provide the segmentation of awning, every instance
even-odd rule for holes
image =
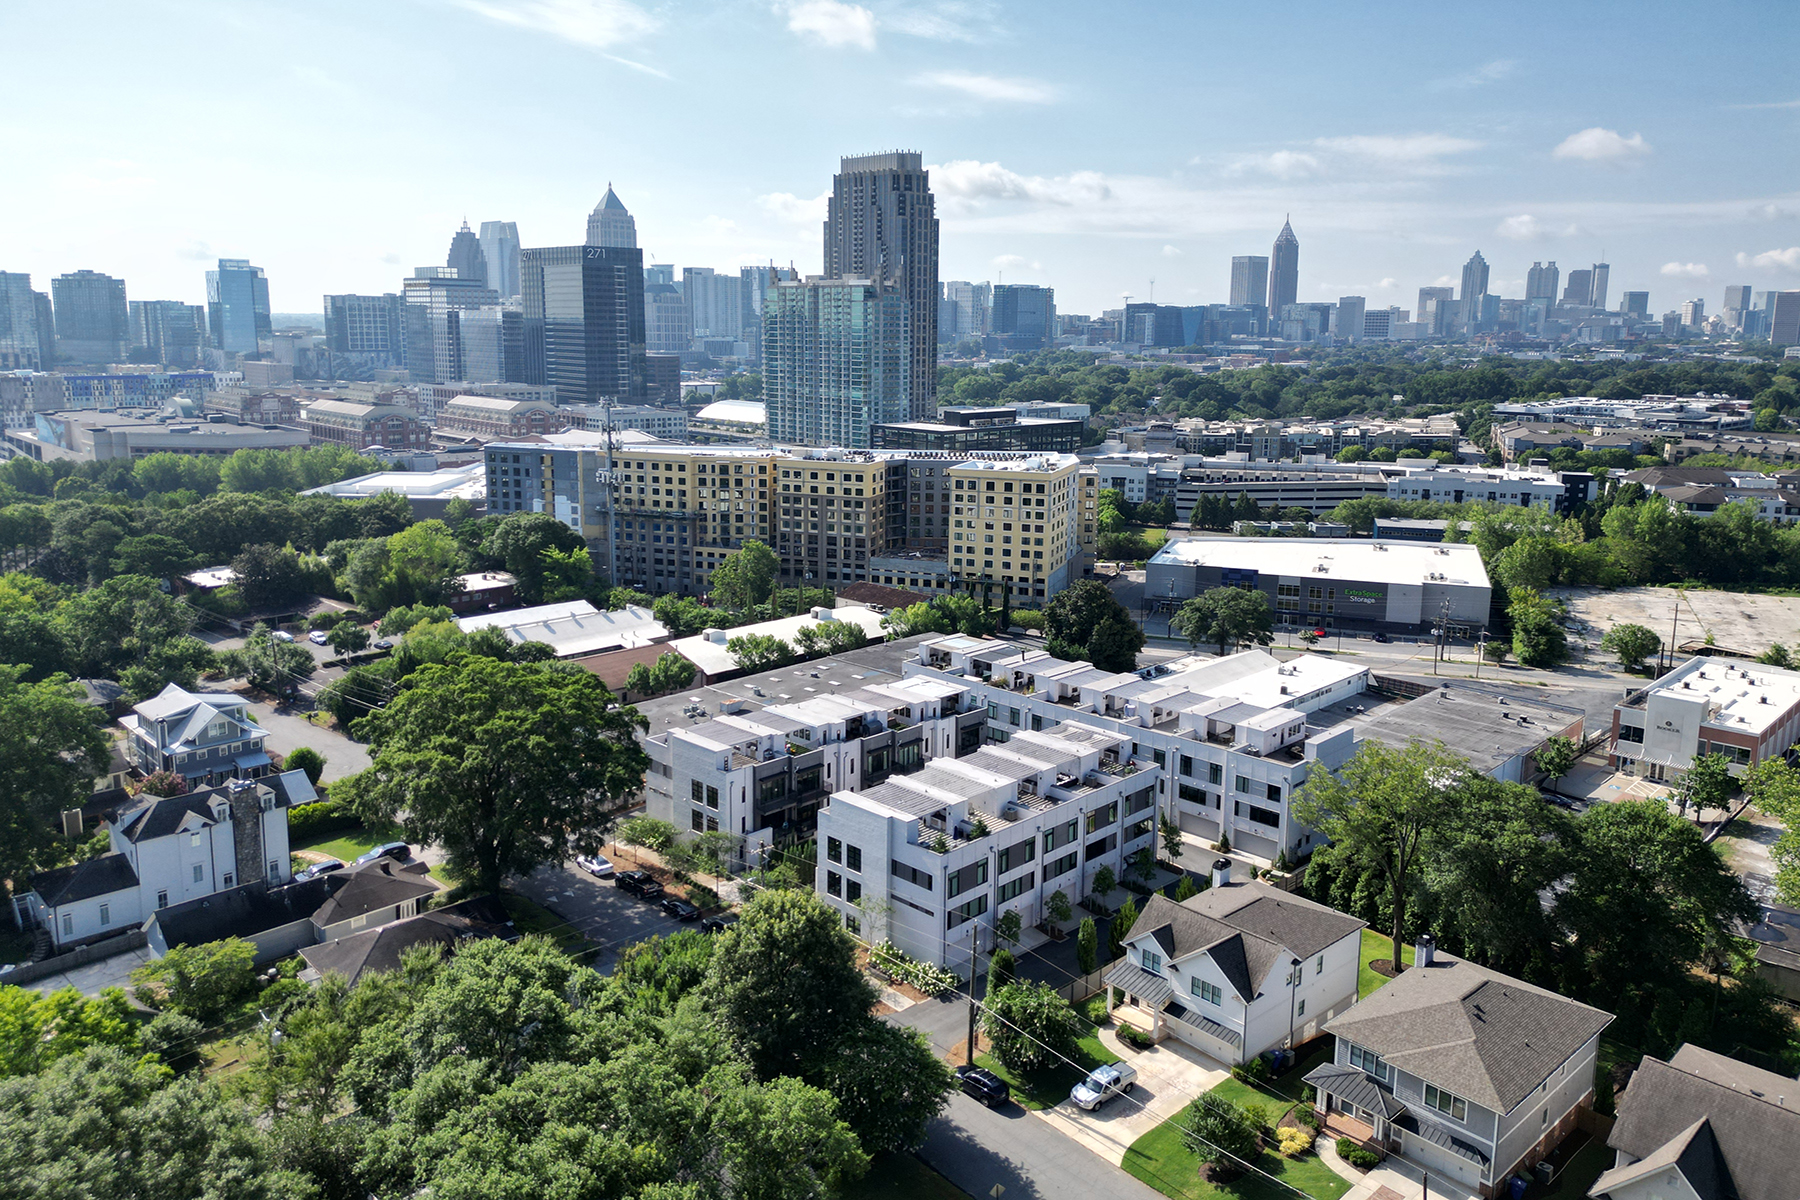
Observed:
[[[234,765],[240,769],[250,769],[269,766],[271,762],[270,756],[265,752],[259,751],[238,756],[233,761]]]
[[[1391,1119],[1406,1112],[1405,1106],[1395,1098],[1390,1088],[1359,1069],[1335,1064],[1325,1064],[1316,1068],[1303,1078],[1305,1082],[1367,1112],[1379,1112],[1384,1118]]]
[[[1121,961],[1106,974],[1104,982],[1140,999],[1153,1011],[1160,1011],[1173,998],[1173,988],[1166,980],[1126,961]]]
[[[1185,1007],[1178,1003],[1171,1003],[1165,1011],[1165,1015],[1192,1027],[1209,1036],[1237,1048],[1241,1047],[1242,1039],[1238,1032],[1222,1024]]]
[[[1395,1120],[1395,1124],[1402,1129],[1438,1146],[1484,1167],[1488,1165],[1490,1160],[1488,1155],[1473,1145],[1454,1136],[1444,1129],[1431,1122],[1420,1120],[1408,1111]]]

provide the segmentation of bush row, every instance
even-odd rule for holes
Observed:
[[[936,996],[961,986],[962,980],[946,968],[912,959],[890,942],[884,942],[870,949],[870,964],[895,980],[907,983],[927,995]]]

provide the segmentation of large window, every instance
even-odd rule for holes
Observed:
[[[947,926],[952,929],[965,922],[986,913],[989,903],[987,895],[981,895],[961,906],[951,909],[947,914]]]
[[[1426,1104],[1459,1122],[1466,1120],[1466,1100],[1440,1089],[1427,1083],[1424,1090]]]
[[[1349,1048],[1349,1061],[1351,1065],[1385,1082],[1392,1082],[1392,1068],[1379,1056],[1353,1043]]]
[[[891,863],[891,872],[895,877],[903,879],[912,884],[929,892],[933,890],[933,876],[895,859]]]
[[[842,862],[842,844],[839,838],[827,837],[827,859],[832,862]]]
[[[1078,865],[1078,854],[1072,853],[1047,863],[1044,872],[1044,878],[1046,882],[1074,870]]]
[[[1141,953],[1142,966],[1144,970],[1150,973],[1160,975],[1163,969],[1163,961],[1160,954],[1144,949]]]
[[[862,853],[859,847],[852,845],[845,845],[845,865],[850,871],[862,872]]]
[[[1022,894],[1034,885],[1034,873],[1028,872],[1017,879],[1001,885],[996,890],[995,903],[1003,903],[1011,900]]]
[[[1216,985],[1196,977],[1192,981],[1191,989],[1193,994],[1205,1002],[1217,1006],[1222,1003],[1222,990]]]

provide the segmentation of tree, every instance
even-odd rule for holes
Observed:
[[[340,623],[331,629],[327,635],[328,644],[341,655],[349,655],[367,648],[371,640],[369,630],[353,622],[348,621]]]
[[[1268,645],[1273,640],[1272,615],[1266,595],[1260,591],[1235,587],[1215,587],[1185,602],[1171,621],[1172,627],[1178,630],[1196,647],[1203,642],[1217,643],[1219,656],[1226,655],[1228,647],[1246,643]]]
[[[753,673],[783,666],[795,660],[796,656],[793,649],[786,641],[769,634],[744,634],[728,639],[727,648],[738,668],[746,673]]]
[[[294,642],[276,640],[268,626],[260,622],[254,626],[240,650],[223,652],[219,657],[222,668],[229,674],[242,677],[252,686],[278,695],[296,692],[300,682],[315,673],[318,661],[307,650]]]
[[[1097,669],[1121,673],[1136,670],[1137,656],[1146,641],[1140,626],[1129,619],[1115,614],[1110,616],[1094,629],[1086,648],[1086,656]]]
[[[26,683],[22,666],[0,664],[0,878],[15,880],[15,889],[57,844],[58,818],[63,811],[78,807],[92,795],[93,780],[106,772],[109,742],[99,727],[97,712],[83,701],[81,692],[62,675],[54,675],[40,683]]]
[[[1780,642],[1773,643],[1765,652],[1757,657],[1756,661],[1763,664],[1792,669],[1795,665],[1793,657],[1787,646]]]
[[[654,618],[669,630],[672,637],[679,638],[697,634],[716,622],[720,615],[693,598],[680,596],[670,593],[657,598],[653,607]]]
[[[1182,857],[1184,845],[1178,819],[1171,804],[1171,810],[1164,815],[1160,823],[1160,840],[1165,858],[1172,863]]]
[[[1121,905],[1110,920],[1108,936],[1109,946],[1109,961],[1115,960],[1123,956],[1126,950],[1126,941],[1140,914],[1135,899],[1128,897]]]
[[[443,845],[451,870],[492,891],[508,876],[597,850],[613,809],[640,789],[649,760],[633,734],[648,727],[634,709],[621,707],[595,675],[562,671],[557,663],[508,663],[473,655],[456,662],[420,667],[393,701],[355,722],[355,730],[372,743],[371,767],[334,785],[334,795],[349,800],[366,823],[386,825],[399,821],[409,841]]]
[[[1008,944],[1017,945],[1022,933],[1022,917],[1018,908],[1008,908],[997,920],[995,926],[997,937]]]
[[[908,1152],[923,1144],[928,1126],[941,1114],[956,1080],[948,1065],[939,1057],[919,1030],[894,1026],[868,1015],[838,1040],[806,1079],[837,1099],[837,1116],[855,1132],[866,1154]]]
[[[189,793],[189,787],[185,777],[172,771],[160,770],[147,776],[136,788],[136,794],[164,798],[178,797]]]
[[[804,1074],[867,1017],[878,995],[855,964],[855,943],[838,916],[813,893],[797,890],[759,892],[743,909],[739,920],[719,935],[704,987],[711,1008],[763,1078]]]
[[[674,844],[677,834],[675,826],[668,822],[646,816],[631,817],[620,824],[615,832],[615,840],[624,844],[635,845],[660,854]]]
[[[402,637],[420,624],[446,622],[454,620],[453,610],[441,605],[414,604],[401,606],[390,609],[379,625],[378,632],[382,638]]]
[[[544,553],[548,549],[560,551],[585,550],[585,543],[580,534],[551,513],[529,513],[508,514],[495,526],[481,549],[489,559],[496,560],[516,578],[519,597],[529,604],[542,604],[548,568]]]
[[[1551,783],[1567,774],[1579,759],[1581,749],[1573,739],[1560,735],[1552,735],[1533,753],[1533,759],[1537,767]]]
[[[990,959],[986,985],[986,994],[991,995],[1012,982],[1017,978],[1017,965],[1014,956],[1007,949],[1001,948],[994,951]]]
[[[651,669],[651,681],[656,692],[660,694],[677,690],[691,685],[697,673],[695,664],[678,653],[671,651],[660,655]]]
[[[112,568],[114,574],[134,574],[160,579],[171,579],[194,569],[196,561],[192,550],[181,540],[163,533],[123,538],[115,547]]]
[[[926,634],[947,634],[955,631],[955,621],[944,609],[933,603],[922,601],[912,605],[891,610],[882,617],[882,626],[887,632],[889,641]]]
[[[1730,771],[1730,760],[1721,752],[1694,756],[1689,768],[1684,774],[1674,793],[1678,813],[1684,815],[1690,803],[1695,807],[1696,820],[1706,808],[1724,809],[1739,788]]]
[[[193,628],[194,614],[187,604],[166,594],[161,580],[139,575],[117,576],[62,603],[55,613],[55,627],[68,648],[71,668],[82,677],[114,678],[124,668],[152,653],[167,642],[185,637]]]
[[[1183,1144],[1202,1163],[1222,1175],[1233,1176],[1240,1174],[1260,1151],[1261,1131],[1256,1121],[1245,1111],[1221,1096],[1209,1092],[1200,1095],[1189,1103],[1179,1123]]]
[[[1196,885],[1192,876],[1184,873],[1176,888],[1173,899],[1178,903],[1185,901],[1200,893],[1200,888]]]
[[[271,608],[291,604],[306,593],[306,576],[297,554],[293,549],[264,544],[247,546],[231,561],[231,569],[236,574],[235,585],[247,604],[253,609]]]
[[[1751,766],[1744,776],[1744,792],[1748,801],[1757,811],[1780,820],[1784,827],[1770,851],[1775,870],[1775,881],[1779,900],[1790,905],[1800,904],[1800,773],[1782,757],[1771,756]]]
[[[624,682],[625,693],[635,693],[640,696],[647,696],[653,693],[655,689],[649,665],[640,662],[633,665]]]
[[[1076,1055],[1083,1022],[1058,992],[1046,984],[1034,981],[1016,981],[985,997],[983,1008],[983,1031],[997,1058],[1011,1071],[1025,1071],[1060,1063]]]
[[[1644,660],[1659,652],[1662,646],[1660,638],[1654,631],[1642,625],[1626,623],[1613,626],[1602,638],[1601,647],[1617,655],[1622,666],[1631,670],[1639,670]]]
[[[1523,666],[1549,668],[1560,664],[1567,659],[1567,638],[1550,604],[1535,588],[1520,587],[1511,590],[1511,599],[1506,613],[1513,626],[1513,654]]]
[[[140,1051],[140,1025],[124,992],[116,987],[106,988],[96,997],[88,1000],[72,985],[47,994],[20,987],[0,987],[0,1078],[36,1074],[53,1062],[93,1046],[114,1046],[130,1055]]]
[[[1044,610],[1045,630],[1051,653],[1071,659],[1087,658],[1102,670],[1121,671],[1134,669],[1136,656],[1143,644],[1143,633],[1132,620],[1130,612],[1115,598],[1105,584],[1097,580],[1082,580],[1052,598]],[[1107,661],[1095,656],[1096,648]]]
[[[317,787],[328,759],[318,751],[310,747],[301,746],[285,755],[283,770],[299,770],[304,772],[310,783]]]
[[[1052,922],[1063,923],[1072,918],[1072,906],[1066,891],[1059,889],[1052,893],[1046,902],[1046,912]]]
[[[257,949],[253,943],[235,937],[199,945],[180,945],[169,948],[161,958],[153,959],[131,973],[141,995],[147,988],[160,996],[163,1007],[206,1023],[214,1022],[243,999],[255,988],[254,958]]]
[[[773,590],[775,578],[779,568],[779,559],[771,548],[759,540],[749,539],[737,550],[730,553],[713,572],[710,586],[713,597],[728,608],[741,611],[767,602]]]
[[[1109,865],[1102,865],[1095,873],[1091,881],[1091,891],[1103,900],[1117,887],[1117,881],[1115,873]]]
[[[1367,739],[1339,772],[1313,771],[1295,794],[1292,810],[1296,818],[1324,834],[1330,843],[1314,853],[1315,862],[1346,867],[1375,875],[1387,889],[1391,915],[1392,962],[1399,970],[1412,885],[1427,834],[1448,819],[1453,811],[1449,792],[1468,770],[1466,762],[1437,742],[1414,742],[1402,749]]]

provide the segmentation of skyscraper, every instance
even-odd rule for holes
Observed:
[[[1268,302],[1268,288],[1270,259],[1266,256],[1234,256],[1231,260],[1230,305],[1235,307],[1244,306],[1266,306]]]
[[[1627,291],[1622,294],[1620,312],[1624,315],[1647,319],[1649,311],[1648,298],[1650,294],[1646,291]]]
[[[1361,296],[1342,296],[1337,303],[1337,311],[1333,332],[1340,340],[1359,341],[1365,336],[1366,298]],[[1385,338],[1387,327],[1384,321],[1381,336]]]
[[[986,282],[950,281],[942,285],[944,299],[954,307],[956,318],[948,332],[940,328],[939,336],[949,343],[966,337],[981,338],[990,332],[993,286]]]
[[[1487,294],[1489,275],[1489,266],[1479,251],[1476,251],[1464,265],[1461,276],[1460,311],[1461,324],[1463,332],[1472,333],[1476,331],[1482,320],[1483,299]]]
[[[689,310],[681,287],[672,282],[661,282],[654,272],[647,273],[643,288],[645,323],[645,345],[648,353],[664,355],[680,355],[690,350],[693,334]]]
[[[635,220],[616,195],[609,183],[606,193],[588,217],[585,244],[589,246],[633,249],[637,247]]]
[[[121,362],[125,359],[130,337],[129,312],[124,281],[88,269],[52,279],[58,357],[79,363],[102,364]]]
[[[1728,327],[1734,330],[1743,330],[1745,314],[1750,311],[1752,291],[1751,285],[1727,285],[1725,289],[1724,302],[1722,307],[1723,317]]]
[[[1269,306],[1272,313],[1279,313],[1283,306],[1297,302],[1299,244],[1289,222],[1284,218],[1284,225],[1274,243],[1270,261],[1269,288]]]
[[[480,227],[479,240],[486,263],[488,285],[494,289],[502,300],[517,298],[520,293],[520,262],[521,244],[516,223],[509,221],[484,221]]]
[[[741,276],[722,274],[710,268],[691,268],[683,268],[682,295],[687,307],[693,337],[744,339],[745,334],[743,289],[744,285]]]
[[[1442,286],[1421,287],[1418,292],[1417,323],[1424,325],[1431,335],[1444,336],[1452,331],[1445,324],[1453,307],[1454,289]]]
[[[993,288],[992,335],[999,340],[1003,349],[1010,351],[1022,351],[1054,347],[1056,332],[1054,289],[1035,285],[1001,285]]]
[[[906,342],[910,346],[908,416],[878,420],[931,420],[935,418],[939,228],[928,176],[918,152],[897,152],[843,158],[834,181],[823,231],[825,278],[864,279],[900,290],[907,318]]]
[[[1610,268],[1609,263],[1594,263],[1590,271],[1589,294],[1589,305],[1595,309],[1606,310]]]
[[[405,304],[400,294],[388,293],[380,295],[343,294],[324,296],[325,348],[331,356],[352,356],[358,364],[373,367],[402,367],[406,361]]]
[[[870,448],[873,425],[910,420],[912,352],[908,306],[903,292],[873,280],[813,277],[801,281],[783,280],[772,283],[764,304],[763,392],[770,436],[776,441],[806,445]]]
[[[176,301],[131,301],[129,311],[132,348],[147,350],[154,354],[156,362],[167,366],[194,367],[200,364],[206,333],[206,312],[204,307]]]
[[[271,336],[270,305],[266,278],[262,269],[251,265],[247,260],[219,259],[217,270],[206,272],[209,327],[213,346],[226,353],[254,354],[258,349],[259,339]]]
[[[1567,284],[1562,299],[1562,304],[1586,307],[1591,306],[1591,292],[1592,270],[1576,269],[1569,272]]]
[[[0,371],[49,369],[51,363],[43,361],[38,327],[35,295],[30,286],[30,276],[26,273],[0,272]]]
[[[415,382],[444,383],[466,378],[459,320],[460,311],[497,304],[497,294],[481,280],[464,278],[453,267],[419,267],[403,284],[406,368]]]
[[[529,381],[554,385],[559,404],[591,404],[607,399],[628,403],[640,402],[648,393],[642,251],[633,246],[585,245],[523,250],[521,257],[521,295],[524,317],[525,353],[533,364]]]
[[[1800,344],[1800,291],[1769,292],[1768,313],[1769,337],[1774,346],[1780,347]]]
[[[1547,263],[1534,262],[1528,273],[1525,298],[1529,300],[1541,300],[1545,302],[1546,311],[1556,303],[1560,274],[1556,261],[1552,260]]]
[[[453,237],[446,260],[446,266],[456,270],[459,278],[476,281],[484,285],[488,284],[486,258],[478,238],[465,219],[460,229]]]

